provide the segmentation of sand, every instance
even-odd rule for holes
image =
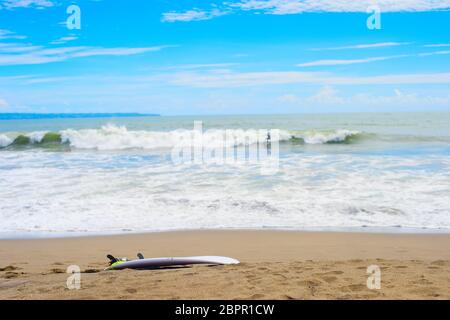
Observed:
[[[408,234],[333,233],[325,232],[248,231],[189,231],[113,236],[26,240],[0,240],[0,299],[450,299],[450,235]],[[140,270],[102,271],[107,265],[106,253],[111,253],[116,256],[133,258],[140,251],[147,257],[203,255],[223,255],[239,259],[242,264],[229,266],[199,266],[158,270]],[[68,265],[79,265],[81,272],[81,289],[69,290],[65,282],[69,276],[66,272]],[[371,265],[378,265],[381,271],[381,289],[371,289],[367,288],[367,268]]]

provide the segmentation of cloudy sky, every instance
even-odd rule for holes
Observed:
[[[187,114],[231,114],[324,112],[405,111],[450,111],[450,0],[234,0],[221,1],[161,0],[85,0],[75,1],[53,0],[0,0],[0,112],[150,112],[168,115]],[[367,26],[367,9],[376,4],[381,11],[381,29],[370,30]],[[80,8],[80,29],[69,29],[67,8],[74,3]]]

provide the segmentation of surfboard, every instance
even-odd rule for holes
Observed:
[[[170,257],[152,258],[148,258],[126,261],[119,261],[113,264],[106,269],[111,270],[120,270],[129,268],[134,269],[145,269],[165,267],[174,266],[179,266],[199,264],[220,265],[228,265],[237,264],[241,263],[237,260],[229,257],[217,256],[194,256],[190,257]]]

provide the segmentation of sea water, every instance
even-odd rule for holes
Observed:
[[[41,237],[196,229],[235,229],[342,230],[393,232],[450,232],[450,113],[343,113],[338,114],[159,117],[130,117],[0,120],[0,238]],[[239,144],[253,144],[252,140],[238,138],[256,130],[279,129],[278,149],[277,171],[271,174],[261,174],[261,163],[249,161],[226,163],[197,162],[180,164],[174,163],[171,152],[178,142],[193,133],[194,121],[203,121],[203,143],[207,146],[214,146],[226,130],[233,133]],[[226,148],[238,147],[229,144]]]

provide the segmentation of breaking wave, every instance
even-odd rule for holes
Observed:
[[[7,136],[5,135],[0,135],[0,148],[5,147],[9,145],[14,141]]]
[[[286,130],[234,129],[225,130],[221,129],[212,129],[202,132],[191,130],[181,129],[170,131],[160,131],[128,130],[125,126],[106,125],[98,129],[86,129],[78,130],[68,129],[57,132],[47,132],[43,131],[20,134],[0,134],[0,148],[25,147],[48,147],[64,145],[79,149],[112,150],[137,149],[162,149],[177,146],[201,144],[206,147],[230,147],[255,144],[259,142],[268,141],[269,136],[271,142],[279,142],[303,144],[323,144],[352,143],[368,135],[357,131],[346,130],[322,131],[290,131]]]

